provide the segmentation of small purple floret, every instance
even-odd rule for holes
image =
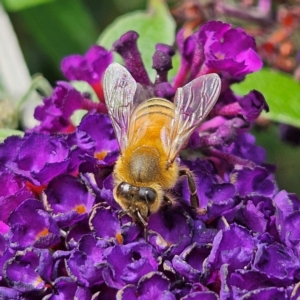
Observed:
[[[1,206],[0,215],[0,220],[6,222],[7,222],[8,217],[13,210],[17,208],[18,205],[28,198],[33,198],[34,196],[32,192],[27,189],[26,185],[26,181],[21,177],[17,176],[13,173],[9,171],[0,173],[0,184],[1,188],[0,193],[0,208]]]
[[[91,84],[100,82],[105,70],[112,61],[112,53],[104,48],[97,45],[93,45],[87,52],[84,56],[78,55],[73,55],[66,57],[62,60],[61,67],[63,73],[68,80],[80,80],[85,81]]]
[[[44,208],[41,202],[35,199],[26,199],[18,208],[13,211],[9,217],[8,222],[11,228],[9,234],[10,247],[17,250],[24,249],[30,246],[33,246],[37,248],[47,248],[55,245],[60,242],[60,235],[59,228],[57,224],[53,218]],[[33,224],[33,219],[34,221],[34,227]]]
[[[91,210],[93,205],[95,201],[95,197],[79,179],[70,175],[63,175],[52,180],[45,191],[46,197],[47,195],[46,201],[48,209],[52,212],[53,216],[56,221],[61,227],[70,226],[81,220],[85,219]]]
[[[210,21],[201,27],[198,34],[198,38],[204,47],[205,63],[208,68],[229,74],[234,77],[241,76],[257,71],[262,67],[262,62],[257,53],[256,52],[256,47],[254,38],[248,35],[240,28],[234,29],[228,24],[218,21]]]
[[[113,45],[113,50],[120,54],[124,61],[126,67],[136,81],[146,86],[150,86],[151,84],[150,80],[146,71],[139,51],[137,45],[137,40],[139,36],[135,31],[129,31],[121,36],[119,40],[116,41]]]

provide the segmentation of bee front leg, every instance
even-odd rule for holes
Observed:
[[[136,214],[140,223],[143,225],[144,231],[144,238],[146,242],[148,239],[148,224],[144,218],[142,216],[139,210],[136,210]]]
[[[118,214],[117,214],[120,226],[122,226],[122,217],[126,215],[127,213],[128,215],[128,210],[124,211],[124,210],[120,211],[119,210]]]
[[[196,185],[191,171],[188,169],[180,169],[179,172],[179,176],[186,176],[188,181],[188,185],[190,192],[190,201],[192,206],[198,211],[199,209],[199,198],[198,198]]]
[[[145,229],[146,227],[147,229],[148,224],[144,218],[142,216],[139,210],[137,208],[136,212],[136,216],[137,214],[138,219]]]

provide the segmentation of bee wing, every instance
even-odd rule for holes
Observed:
[[[144,101],[146,96],[141,85],[136,82],[126,68],[117,63],[112,63],[107,69],[104,75],[103,83],[105,100],[108,111],[120,148],[121,152],[128,146],[128,131],[131,115],[136,105],[141,102]]]
[[[169,151],[168,156],[168,161],[172,163],[180,151],[185,145],[188,139],[196,128],[197,128],[209,113],[215,104],[220,93],[221,85],[220,77],[216,74],[208,74],[195,79],[183,87],[177,90],[174,101],[175,109],[175,113],[171,128],[170,134],[166,146]]]

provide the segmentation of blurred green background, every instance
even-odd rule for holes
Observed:
[[[60,69],[60,62],[63,57],[70,54],[78,53],[83,54],[91,45],[95,43],[100,35],[106,27],[108,25],[119,16],[135,10],[146,9],[146,0],[134,0],[128,1],[116,0],[15,0],[1,0],[8,13],[18,38],[23,53],[30,72],[30,74],[41,73],[54,85],[56,81],[63,79]],[[273,164],[277,165],[276,175],[280,189],[285,189],[291,192],[295,192],[300,196],[300,148],[291,146],[280,141],[278,134],[278,125],[272,124],[260,129],[254,129],[253,131],[257,138],[257,143],[267,149],[267,162]],[[177,1],[169,1],[168,4],[174,5]]]
[[[31,74],[42,73],[52,84],[56,81],[63,78],[59,68],[61,60],[66,55],[77,53],[83,54],[93,44],[95,44],[102,31],[118,16],[134,10],[146,8],[146,1],[142,0],[120,1],[122,0],[12,0],[6,0],[2,2],[6,8],[19,40],[26,61]]]

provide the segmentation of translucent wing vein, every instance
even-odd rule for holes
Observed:
[[[109,116],[110,116],[115,133],[120,147],[121,153],[128,145],[128,129],[131,115],[135,105],[136,105],[136,102],[140,101],[139,97],[135,97],[138,85],[133,78],[126,68],[116,63],[112,63],[107,69],[104,76],[104,94]],[[138,90],[139,91],[138,96],[140,96],[141,92],[140,86]]]
[[[173,121],[172,128],[167,144],[167,148],[169,149],[168,159],[170,163],[175,159],[181,149],[182,149],[193,132],[196,129],[209,113],[217,101],[220,92],[221,84],[221,80],[217,74],[209,74],[197,78],[183,87],[177,90],[174,101],[175,107],[175,116]]]

